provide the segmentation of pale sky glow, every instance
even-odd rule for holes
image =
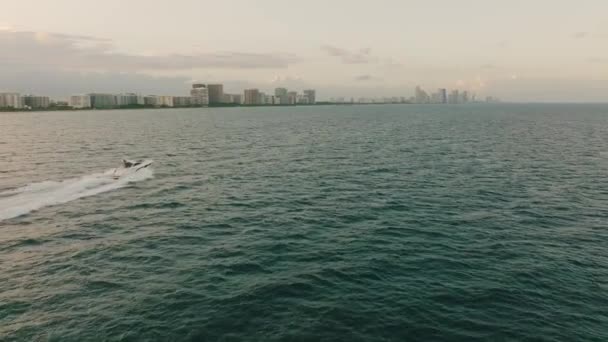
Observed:
[[[178,0],[166,1],[144,0],[1,0],[0,5],[0,90],[45,92],[58,96],[78,92],[115,90],[177,94],[187,92],[187,82],[194,80],[225,83],[228,91],[239,92],[244,87],[258,87],[267,92],[280,84],[300,90],[305,87],[317,88],[321,99],[336,96],[410,96],[417,84],[433,91],[439,87],[469,89],[480,96],[491,95],[514,101],[608,101],[608,0],[437,0],[433,1],[381,0],[374,1],[318,0],[297,1],[283,0]]]

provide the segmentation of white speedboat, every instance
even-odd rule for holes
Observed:
[[[118,168],[114,169],[112,174],[115,180],[125,176],[133,174],[137,172],[150,166],[154,162],[151,160],[138,160],[140,161],[122,159],[122,166]]]

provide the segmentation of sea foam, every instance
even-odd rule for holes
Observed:
[[[153,177],[153,170],[149,167],[132,174],[124,176],[119,179],[113,179],[113,169],[103,172],[65,180],[61,181],[45,181],[31,184],[18,188],[0,193],[0,221],[6,220],[24,215],[48,206],[52,206],[69,202],[85,197],[91,196],[125,187],[131,183],[142,181]]]

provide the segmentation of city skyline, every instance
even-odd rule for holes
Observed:
[[[165,95],[151,94],[145,95],[135,92],[120,93],[116,92],[98,92],[70,95],[67,100],[59,99],[53,99],[49,96],[43,95],[35,95],[30,92],[23,94],[16,92],[0,92],[0,110],[42,110],[51,108],[60,109],[101,109],[179,107],[209,107],[263,105],[303,105],[316,104],[316,89],[304,89],[302,93],[284,88],[275,88],[274,94],[267,94],[257,89],[245,89],[237,94],[224,92],[224,84],[195,82],[191,86],[188,95]]]
[[[603,18],[608,5],[605,1],[591,0],[580,6],[569,0],[559,2],[542,0],[501,5],[491,1],[472,0],[466,5],[452,2],[428,3],[388,0],[373,4],[354,3],[340,0],[329,3],[314,0],[289,5],[289,12],[281,1],[270,0],[255,3],[242,0],[219,2],[181,0],[149,6],[142,0],[128,1],[106,0],[103,7],[88,1],[62,0],[46,2],[12,0],[4,3],[0,18],[0,91],[28,91],[66,97],[76,92],[110,91],[147,93],[176,92],[197,80],[223,84],[228,92],[250,88],[271,89],[280,86],[299,89],[316,88],[323,97],[398,96],[423,83],[428,89],[459,88],[484,97],[491,93],[508,101],[529,102],[606,102],[608,90],[608,26]],[[132,25],[133,13],[140,13],[137,28]],[[74,15],[74,8],[85,14],[93,11],[95,15]],[[106,25],[108,18],[112,18],[112,25]]]
[[[435,92],[428,92],[419,86],[415,88],[413,96],[360,97],[356,99],[352,97],[334,97],[324,101],[317,101],[317,89],[305,89],[300,92],[283,87],[276,87],[273,92],[267,93],[257,88],[244,89],[239,94],[224,92],[224,84],[208,84],[200,82],[192,83],[189,95],[165,95],[151,94],[145,95],[135,92],[118,93],[114,92],[95,92],[70,95],[67,100],[54,98],[46,95],[34,94],[30,92],[23,94],[16,92],[0,92],[0,110],[36,110],[52,108],[77,109],[103,109],[173,107],[212,107],[235,106],[250,106],[259,105],[266,106],[285,105],[289,106],[323,104],[444,104],[495,103],[502,102],[498,97],[488,96],[484,99],[477,99],[477,95],[466,90],[452,89],[440,88]]]
[[[435,92],[428,93],[418,85],[413,96],[360,97],[356,99],[352,97],[333,97],[326,101],[317,101],[317,89],[305,89],[300,93],[284,87],[279,87],[269,94],[257,88],[244,89],[238,94],[224,92],[224,84],[208,84],[200,82],[192,83],[189,95],[144,95],[134,92],[119,93],[113,92],[96,92],[72,95],[66,100],[53,98],[49,96],[29,93],[23,94],[16,92],[0,92],[0,110],[42,110],[50,108],[69,109],[103,109],[177,107],[212,107],[235,106],[265,106],[288,105],[286,106],[325,104],[461,104],[485,102],[490,103],[502,102],[497,97],[487,96],[485,100],[476,98],[476,94],[456,89],[451,89],[448,96],[448,89],[440,88]]]

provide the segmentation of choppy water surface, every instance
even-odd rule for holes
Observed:
[[[343,341],[489,340],[607,341],[608,333],[608,105],[403,106],[265,108],[31,113],[0,113],[0,340],[44,340],[67,341],[96,340],[210,340],[236,341],[307,340]],[[117,184],[103,176],[124,157],[154,159],[154,168],[141,177]]]

